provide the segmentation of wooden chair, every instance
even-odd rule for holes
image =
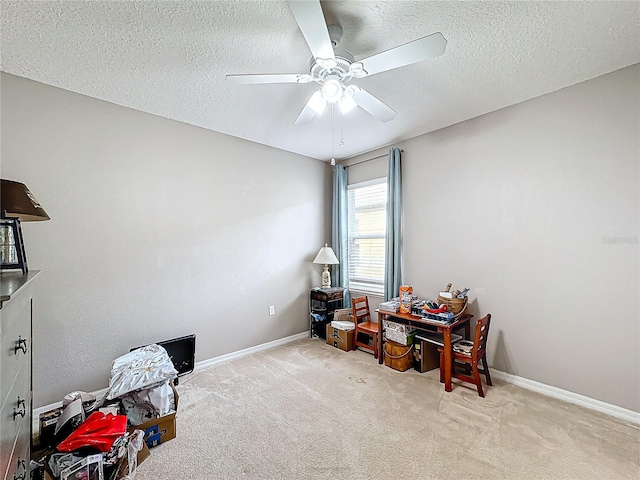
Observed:
[[[365,295],[360,297],[356,297],[351,300],[355,327],[354,332],[354,348],[361,347],[369,350],[373,350],[374,357],[378,359],[378,325],[372,322],[369,308],[368,299]],[[373,348],[367,343],[358,341],[358,336],[359,332],[365,334],[373,338]]]
[[[487,385],[492,386],[492,382],[490,376],[486,358],[486,346],[491,318],[491,314],[487,314],[484,318],[479,319],[476,324],[475,334],[472,342],[468,340],[460,340],[452,345],[452,377],[464,381],[475,384],[480,397],[484,397],[480,373],[484,374]],[[456,362],[460,362],[471,367],[472,377],[467,374],[456,373]],[[439,348],[440,356],[440,381],[444,383],[444,352],[442,348]],[[482,361],[483,369],[479,368],[480,361]]]

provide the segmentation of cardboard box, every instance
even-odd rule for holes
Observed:
[[[134,426],[128,429],[130,433],[136,430],[143,430],[145,433],[145,441],[148,447],[151,448],[172,439],[176,437],[176,412],[173,412],[167,415],[147,421],[140,425]],[[173,391],[175,400],[176,411],[178,407],[179,396],[172,382],[171,387]]]
[[[416,337],[414,341],[414,345],[417,356],[414,367],[418,372],[423,373],[434,369],[439,368],[439,354],[437,345],[427,342]]]
[[[329,324],[326,331],[327,344],[331,345],[344,351],[350,351],[354,349],[354,330],[347,331],[338,329],[333,327]]]
[[[150,420],[140,425],[130,428],[129,431],[132,432],[135,430],[143,430],[145,433],[144,437],[147,445],[150,448],[175,438],[176,434],[176,413],[174,412],[165,416]]]
[[[400,299],[399,312],[402,313],[410,313],[412,304],[413,287],[408,285],[400,285],[399,288],[399,301]]]

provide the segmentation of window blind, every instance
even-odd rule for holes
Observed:
[[[350,289],[378,294],[384,294],[386,212],[387,190],[386,179],[382,178],[372,181],[360,183],[348,186],[348,241],[349,283]]]

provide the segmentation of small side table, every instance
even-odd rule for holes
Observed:
[[[326,340],[326,325],[333,320],[334,311],[343,307],[343,301],[345,288],[341,287],[322,288],[317,287],[310,290],[310,304],[309,302],[310,313],[309,317],[310,319],[309,334],[310,338],[318,337]],[[322,317],[323,319],[318,321],[313,315]]]

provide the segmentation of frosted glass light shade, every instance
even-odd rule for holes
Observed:
[[[323,112],[327,103],[323,96],[321,91],[319,90],[313,94],[308,103],[308,105],[317,115],[321,115]]]
[[[343,91],[343,87],[338,77],[333,75],[328,77],[327,78],[321,90],[324,98],[327,102],[333,103],[338,101],[342,96]]]

